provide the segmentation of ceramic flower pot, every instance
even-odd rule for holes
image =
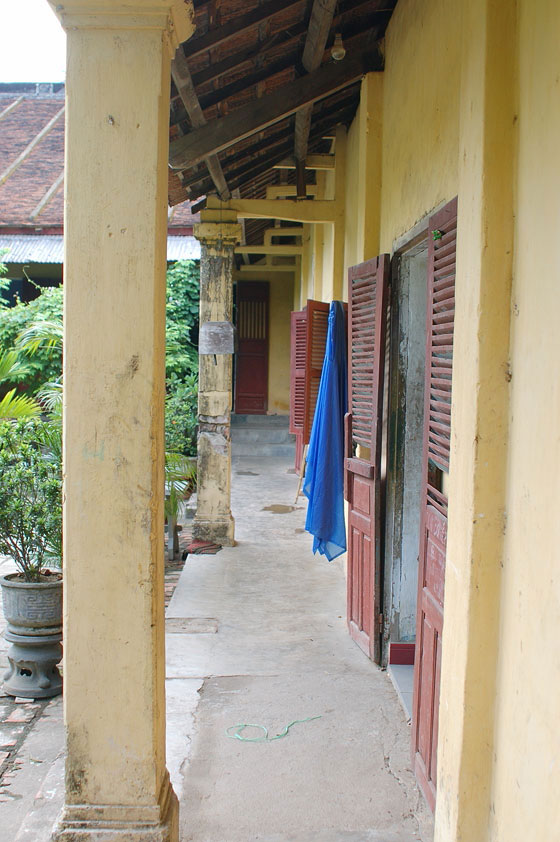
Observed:
[[[62,679],[57,666],[62,656],[62,579],[53,574],[52,580],[35,583],[19,581],[15,573],[0,578],[4,613],[7,623],[5,638],[11,645],[8,650],[9,667],[4,676],[3,690],[10,695],[28,698],[45,698],[58,695],[62,692]]]

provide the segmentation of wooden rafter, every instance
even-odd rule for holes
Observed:
[[[207,123],[194,88],[187,62],[182,51],[178,50],[172,63],[171,70],[172,77],[193,126],[199,128],[206,125]],[[218,157],[214,154],[205,157],[204,161],[220,198],[224,200],[229,199],[231,195]]]
[[[256,45],[234,53],[199,70],[192,73],[193,82],[196,88],[200,85],[217,80],[225,73],[241,71],[244,65],[258,57],[263,56],[267,50],[281,46],[300,38],[307,31],[308,23],[303,19],[297,23],[260,41]],[[350,37],[358,31],[364,32],[368,25],[390,16],[392,9],[371,9],[371,0],[348,0],[340,4],[338,12],[333,21],[334,26],[340,29],[344,38]],[[349,13],[361,9],[365,10],[357,22],[345,23],[345,18]]]
[[[251,147],[243,157],[239,160],[235,169],[227,169],[227,179],[231,187],[241,187],[267,171],[274,169],[275,165],[283,161],[293,147],[292,135],[282,132],[278,141],[264,146],[262,140],[260,146],[260,152],[257,156]],[[314,141],[320,139],[322,134],[326,127],[339,123],[345,123],[351,119],[355,110],[355,104],[349,104],[320,121],[313,126],[310,139]],[[187,185],[192,199],[210,192],[208,181],[199,180]]]
[[[305,44],[302,59],[303,66],[308,73],[312,73],[320,67],[333,18],[337,0],[314,0]],[[305,197],[305,168],[303,163],[306,158],[313,106],[312,102],[296,113],[295,128],[294,155],[295,153],[298,190],[298,197]]]
[[[295,49],[286,53],[276,60],[265,65],[265,66],[245,75],[227,85],[220,86],[215,90],[205,95],[201,95],[200,100],[201,107],[205,110],[220,103],[250,86],[267,81],[276,75],[295,65],[298,58],[298,51]]]
[[[175,169],[183,169],[225,149],[261,130],[289,116],[305,106],[309,105],[349,86],[364,76],[367,72],[382,69],[383,61],[379,51],[370,49],[343,62],[325,66],[275,91],[264,98],[255,100],[223,117],[197,129],[170,143],[170,164]]]
[[[244,32],[267,21],[288,8],[302,2],[302,0],[271,0],[253,9],[244,15],[238,16],[222,26],[209,30],[206,34],[190,39],[184,46],[186,58],[193,58],[219,45],[233,37],[237,37]]]

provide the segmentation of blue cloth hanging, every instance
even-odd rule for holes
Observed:
[[[330,306],[325,354],[308,451],[303,491],[309,500],[305,529],[314,536],[313,551],[322,553],[330,561],[346,551],[346,535],[343,492],[344,450],[344,417],[347,410],[347,364],[345,315],[343,302],[333,301]]]

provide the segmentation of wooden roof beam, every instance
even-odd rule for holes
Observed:
[[[369,50],[343,62],[327,65],[275,91],[267,96],[249,103],[223,117],[198,128],[170,143],[170,164],[173,169],[186,169],[210,155],[215,154],[289,116],[305,106],[311,104],[351,85],[369,72],[382,69],[383,61],[379,50]]]
[[[292,140],[283,133],[284,140],[265,147],[258,156],[249,153],[253,146],[249,148],[235,169],[227,169],[227,175],[228,183],[232,189],[252,183],[255,179],[273,169],[277,163],[284,159],[292,144]],[[206,195],[211,191],[211,182],[199,180],[185,181],[191,198]],[[344,123],[349,120],[356,106],[351,106],[336,112],[330,119],[336,124],[340,122]],[[313,142],[322,135],[323,128],[321,123],[313,128],[312,135]]]
[[[258,218],[283,220],[296,222],[313,223],[333,223],[336,217],[336,200],[308,200],[300,201],[288,200],[244,199],[232,199],[227,202],[221,202],[210,195],[206,201],[207,210],[223,210],[236,211],[238,218],[258,219]]]
[[[181,50],[177,50],[171,66],[171,75],[193,126],[197,128],[207,125],[207,123],[194,88],[187,62]],[[207,156],[204,160],[211,178],[221,199],[226,200],[231,196],[220,162],[216,154]]]
[[[222,26],[210,30],[202,36],[192,38],[183,44],[184,55],[188,58],[192,58],[217,46],[233,37],[237,37],[244,32],[265,22],[281,12],[301,2],[301,0],[271,0],[253,9],[244,15],[237,16]]]
[[[271,185],[266,187],[266,199],[273,199],[295,197],[297,196],[297,185],[283,184],[285,185]],[[308,196],[315,196],[318,188],[314,185],[307,185],[306,187]]]
[[[264,244],[268,246],[272,245],[272,238],[288,238],[303,237],[303,227],[273,227],[265,230],[263,236]]]
[[[196,87],[207,82],[213,81],[229,71],[238,70],[254,58],[265,53],[269,49],[294,40],[302,35],[307,31],[308,25],[306,20],[302,20],[287,29],[266,38],[255,46],[241,52],[237,52],[217,62],[213,62],[192,75],[193,82]],[[345,39],[350,34],[343,25],[343,17],[350,12],[363,7],[367,9],[371,4],[371,0],[346,0],[339,8],[339,13],[334,20],[335,26],[341,27],[342,34]],[[392,9],[375,9],[367,11],[368,19],[382,17],[386,17],[391,14]],[[363,19],[360,19],[360,32],[364,31]]]
[[[305,162],[305,168],[311,170],[335,170],[335,155],[327,154],[312,154],[306,156]],[[276,169],[296,169],[296,163],[295,158],[288,158],[273,166]]]
[[[307,72],[311,73],[320,67],[332,23],[337,0],[314,0],[310,18],[308,31],[302,58],[302,64]],[[298,185],[297,195],[301,198],[305,197],[306,193],[303,162],[306,158],[313,106],[312,102],[297,112],[295,122],[295,129],[294,152],[298,177],[297,181]]]
[[[268,245],[249,245],[239,246],[235,248],[235,254],[246,254],[284,256],[301,255],[303,252],[303,247],[294,245]]]

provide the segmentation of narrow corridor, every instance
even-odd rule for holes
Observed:
[[[410,729],[389,678],[366,658],[349,637],[346,628],[344,565],[311,555],[311,537],[304,532],[305,498],[292,510],[298,480],[284,459],[259,459],[257,454],[234,459],[232,497],[238,545],[212,556],[190,556],[167,612],[168,765],[181,802],[181,842],[366,842],[430,842],[433,821],[410,770]],[[225,730],[240,723],[256,723],[267,727],[273,737],[291,721],[316,716],[322,718],[294,725],[286,738],[271,742],[251,743],[227,738]],[[258,736],[260,732],[246,730],[246,736]]]

